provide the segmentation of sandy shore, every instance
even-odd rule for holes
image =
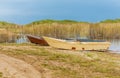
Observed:
[[[25,62],[14,58],[3,54],[0,54],[0,72],[4,73],[3,74],[3,77],[12,78],[41,78],[41,74],[34,68],[33,69],[32,65],[28,64]]]

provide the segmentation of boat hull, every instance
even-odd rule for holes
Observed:
[[[27,37],[31,43],[38,44],[44,46],[49,46],[47,42],[41,37],[31,36],[33,35],[27,35]]]
[[[110,45],[110,42],[68,42],[64,40],[57,39],[48,37],[43,37],[47,43],[51,46],[55,48],[63,49],[67,49],[72,50],[70,49],[75,50],[102,50],[100,51],[104,50],[108,50]]]

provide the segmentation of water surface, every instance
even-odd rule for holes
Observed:
[[[114,51],[112,52],[120,53],[120,40],[116,39],[112,40],[108,40],[111,42],[111,45],[109,49],[110,50]]]
[[[109,50],[111,50],[111,52],[118,53],[120,53],[120,39],[116,39],[112,40],[106,40],[110,42],[111,42],[111,47],[110,45]],[[28,39],[24,36],[22,37],[21,37],[15,41],[17,42],[15,43],[24,43],[28,42]]]

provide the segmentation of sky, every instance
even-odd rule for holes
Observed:
[[[120,0],[0,0],[0,21],[5,21],[14,23],[19,24],[27,24],[37,20],[51,19],[58,20],[64,20],[66,19],[79,21],[94,22],[98,22],[107,19],[113,19],[120,18]]]

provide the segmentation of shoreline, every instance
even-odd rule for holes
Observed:
[[[54,48],[42,46],[37,46],[33,44],[7,44],[9,45],[0,44],[0,54],[4,54],[8,56],[10,56],[14,58],[19,59],[31,65],[41,73],[41,78],[57,78],[55,77],[64,78],[80,78],[78,77],[85,78],[83,77],[90,78],[110,78],[119,78],[120,76],[120,58],[120,54],[108,52],[87,51],[83,51],[65,50],[59,50]]]

